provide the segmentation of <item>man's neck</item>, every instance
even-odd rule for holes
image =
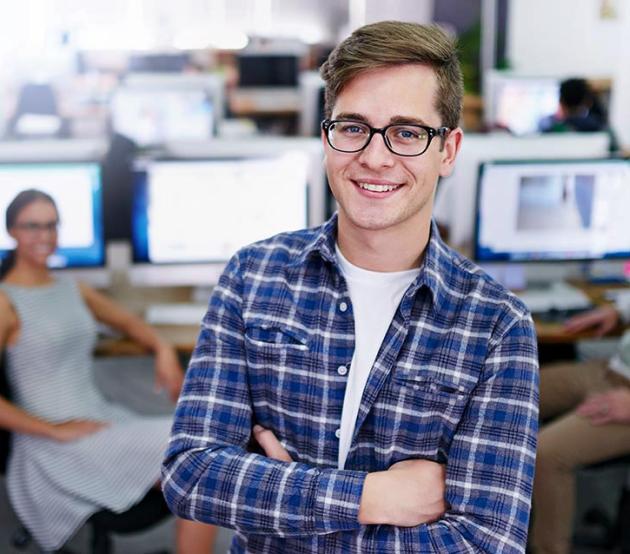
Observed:
[[[386,229],[370,230],[359,228],[353,225],[341,212],[338,219],[338,245],[345,258],[355,266],[372,271],[385,272],[404,271],[420,267],[428,242],[430,233],[430,220],[419,225],[418,221]]]

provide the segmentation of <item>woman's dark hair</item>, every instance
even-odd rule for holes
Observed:
[[[25,207],[35,202],[40,201],[47,202],[57,209],[54,199],[47,193],[34,189],[29,189],[20,192],[11,202],[6,209],[5,218],[5,224],[7,231],[14,227],[18,216]],[[0,280],[2,280],[14,265],[15,261],[15,250],[11,250],[2,261],[0,268]]]

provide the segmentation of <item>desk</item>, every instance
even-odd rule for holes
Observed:
[[[569,344],[577,342],[584,339],[591,339],[596,337],[593,331],[587,331],[571,334],[564,332],[562,323],[556,323],[542,322],[534,318],[538,340],[539,344]],[[616,288],[616,286],[606,285],[593,285],[585,283],[573,282],[571,284],[580,288],[585,292],[595,306],[601,306],[611,303],[605,299],[604,294],[607,289]],[[620,324],[613,333],[607,336],[619,336],[623,333],[623,328]],[[620,288],[627,288],[627,284],[617,286]]]
[[[179,354],[189,356],[194,349],[199,331],[199,325],[159,325],[154,327],[163,339],[174,345]],[[594,338],[594,333],[590,331],[573,334],[567,334],[563,329],[562,323],[552,323],[538,321],[534,318],[538,340],[538,343],[552,345],[571,344],[583,339]],[[98,342],[95,352],[96,356],[137,355],[145,355],[146,351],[132,340],[116,338],[106,338]],[[602,305],[606,303],[604,296],[604,291],[612,286],[590,285],[582,284],[581,286],[592,300],[595,305]],[[613,335],[621,335],[623,329],[620,325]]]
[[[162,326],[153,326],[160,336],[174,346],[178,353],[185,356],[190,356],[195,346],[200,327],[196,325],[164,325]],[[131,339],[121,338],[106,338],[98,341],[95,351],[95,356],[121,356],[146,355],[147,351]]]

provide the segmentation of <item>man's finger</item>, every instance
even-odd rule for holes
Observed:
[[[264,451],[267,457],[275,459],[279,461],[289,462],[293,461],[289,454],[275,436],[273,432],[259,425],[255,425],[253,429],[253,433],[256,440]]]

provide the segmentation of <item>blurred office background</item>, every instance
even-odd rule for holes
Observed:
[[[553,283],[551,298],[566,300],[566,305],[551,305],[548,293],[540,311],[578,307],[583,300],[558,284],[567,279],[600,279],[622,284],[630,272],[630,229],[618,206],[630,197],[630,170],[625,158],[630,147],[630,2],[619,0],[317,0],[109,0],[24,0],[4,4],[0,21],[0,211],[20,189],[34,187],[49,191],[59,202],[62,223],[59,252],[50,263],[101,288],[173,335],[183,356],[190,350],[211,288],[228,258],[240,246],[280,231],[318,225],[335,210],[323,170],[319,124],[323,116],[323,90],[317,70],[336,43],[362,24],[388,19],[439,23],[459,39],[466,89],[462,125],[466,133],[458,167],[437,189],[435,216],[451,244],[481,262],[508,285],[518,290],[533,281]],[[498,167],[528,185],[522,204],[556,209],[553,200],[590,186],[577,178],[586,172],[603,193],[586,204],[611,206],[604,214],[608,227],[597,227],[584,213],[586,200],[577,203],[582,242],[563,242],[556,227],[525,247],[520,235],[498,245],[491,239],[502,207],[484,199],[496,184],[491,176]],[[586,551],[597,552],[611,527],[624,476],[614,467],[610,478],[582,476],[583,501],[575,528]],[[598,132],[541,133],[539,122],[558,110],[560,83],[568,78],[585,79],[599,103],[602,124]],[[154,404],[144,396],[142,381],[150,381],[146,358],[136,357],[125,362],[138,376],[138,388],[116,387],[116,369],[101,372],[104,386],[141,410],[169,412],[169,404]],[[170,523],[136,541],[118,543],[119,552],[141,552],[170,540]],[[0,486],[0,552],[17,552],[7,539],[17,524]],[[99,368],[111,368],[111,354],[133,353],[133,345],[121,344],[104,328]],[[535,163],[545,177],[532,184],[528,163]],[[0,254],[13,245],[3,228],[0,232]],[[86,546],[82,533],[73,542],[78,552]]]

